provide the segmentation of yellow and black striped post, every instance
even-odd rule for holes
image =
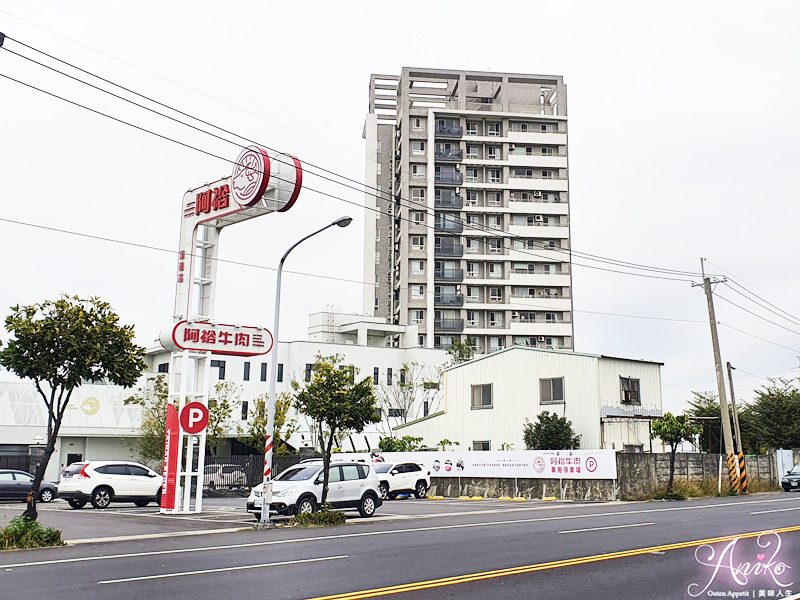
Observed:
[[[742,452],[738,453],[739,471],[739,482],[740,494],[747,494],[747,479],[745,463],[745,456]]]
[[[737,459],[736,454],[727,454],[727,461],[729,476],[729,484],[731,493],[739,493],[739,481],[737,473]]]

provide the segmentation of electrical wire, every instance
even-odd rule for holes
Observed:
[[[772,304],[760,297],[732,279],[728,279],[728,281],[739,287],[746,292],[771,307],[777,309],[777,311],[769,308],[728,285],[729,289],[763,308],[769,312],[790,322],[796,325],[800,325],[800,319]]]
[[[760,319],[764,321],[774,325],[780,328],[795,334],[800,335],[800,332],[795,331],[768,319],[733,302],[721,296],[717,293],[715,297],[720,299]]]
[[[725,273],[727,273],[733,280],[737,279],[753,288],[758,290],[786,304],[795,308],[800,309],[800,307],[776,296],[748,282],[741,278],[726,270],[720,266],[706,259],[706,262],[716,267]],[[741,285],[737,283],[741,287]]]
[[[254,144],[262,146],[274,152],[281,151],[218,126],[132,90],[51,55],[13,38],[7,37],[13,41],[23,46],[68,66],[126,91],[161,106],[214,128]],[[26,56],[3,47],[8,52],[88,86],[163,117],[241,148],[245,146],[170,116],[118,95]],[[573,250],[569,250],[569,256],[576,255],[586,259],[606,263],[625,268],[637,269],[668,274],[698,276],[697,272],[661,268],[618,260]],[[376,190],[379,193],[390,194],[380,190],[311,163],[304,164],[354,183],[359,184],[358,188],[310,171],[308,173],[356,191],[362,192],[361,186]],[[480,231],[492,230],[507,234],[502,228],[495,228],[487,226],[482,226],[474,229]],[[459,218],[449,219],[453,222],[461,222],[469,227],[473,224]],[[422,208],[396,202],[410,210]],[[355,204],[363,209],[372,208],[359,204]],[[528,239],[521,236],[508,236],[518,239]],[[566,249],[552,248],[556,251],[565,252]],[[292,166],[292,164],[281,161],[278,157],[277,161]],[[389,202],[397,199],[387,198]],[[579,266],[589,266],[576,263]],[[376,208],[376,212],[383,212]],[[427,210],[423,211],[429,214]]]
[[[734,327],[718,321],[718,325],[728,328],[748,336],[771,344],[795,352],[800,353],[800,350],[795,349],[772,341],[755,335]]]

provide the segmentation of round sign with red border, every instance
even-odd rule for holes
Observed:
[[[206,406],[199,402],[190,402],[185,405],[181,411],[180,416],[180,420],[181,428],[186,432],[190,434],[196,434],[201,432],[208,425],[209,417],[209,412]]]
[[[267,151],[257,146],[249,146],[242,151],[235,162],[231,178],[231,196],[241,207],[250,207],[257,203],[266,191],[270,176],[270,161]]]
[[[591,456],[587,458],[586,463],[586,467],[589,472],[593,472],[597,469],[598,465],[596,460],[595,458]]]

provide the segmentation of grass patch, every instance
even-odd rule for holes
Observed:
[[[737,495],[728,487],[727,479],[723,480],[721,494],[718,489],[718,483],[716,479],[708,479],[697,482],[687,482],[683,480],[675,479],[673,487],[673,492],[668,494],[665,483],[658,487],[654,493],[637,492],[620,497],[622,501],[669,500],[685,500],[689,498],[722,497]],[[761,480],[748,480],[748,493],[772,492],[781,490],[782,488],[770,485],[769,481]]]
[[[654,500],[660,500],[679,501],[686,500],[688,496],[683,493],[674,490],[671,492],[665,491],[656,493],[653,497]]]
[[[60,530],[44,527],[37,521],[22,517],[16,517],[4,528],[0,529],[0,549],[25,549],[56,546],[60,546],[64,544],[62,540]]]
[[[346,520],[345,512],[324,507],[317,512],[300,514],[293,517],[288,524],[289,526],[306,527],[317,527],[336,526],[345,524]]]

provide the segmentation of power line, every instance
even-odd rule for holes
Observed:
[[[775,315],[795,324],[800,326],[800,320],[789,313],[772,304],[760,297],[732,279],[727,279],[729,281],[757,299],[774,308],[779,312],[770,309],[749,297],[743,293],[729,286],[728,286],[731,290],[763,308]]]
[[[720,299],[764,321],[774,325],[780,328],[795,334],[800,335],[800,332],[795,331],[768,319],[733,302],[721,296],[717,293],[715,296]]]
[[[713,265],[733,278],[745,283],[751,287],[760,291],[792,307],[800,309],[800,306],[795,305],[772,294],[750,283],[726,270],[720,266],[706,259],[706,262]]]
[[[156,132],[121,119],[37,87],[4,74],[0,73],[0,77],[8,79],[22,85],[81,108],[144,132],[232,164],[237,164],[235,160],[228,159],[214,153]],[[681,281],[691,281],[685,278],[667,277],[635,273],[573,262],[571,264],[578,266],[633,276],[664,280]],[[348,200],[327,192],[304,186],[304,189],[365,209],[380,212],[377,208],[368,207],[356,202]],[[508,249],[549,261],[553,259],[518,248],[504,247]],[[425,228],[436,230],[434,226],[424,224]],[[288,181],[277,176],[271,175],[275,179],[281,181]],[[402,218],[411,223],[420,224],[406,218]],[[520,236],[512,236],[518,239],[527,239]],[[545,249],[555,250],[549,247]]]
[[[281,152],[276,149],[241,135],[220,127],[144,95],[99,76],[17,40],[9,37],[13,41],[52,59],[67,65],[79,71],[101,80],[142,98],[173,111],[224,132],[247,141],[251,143],[261,145],[275,152]],[[44,64],[31,58],[12,51],[5,47],[4,49],[19,57],[23,58],[43,67],[53,71],[124,101],[188,127],[234,145],[240,148],[245,148],[242,145],[165,114],[123,97]],[[606,263],[625,268],[629,268],[669,274],[696,276],[697,272],[675,270],[658,267],[653,267],[616,259],[611,259],[588,253],[572,250],[568,250],[570,257],[574,254],[590,260]],[[338,177],[358,184],[361,186],[376,190],[379,193],[385,193],[378,189],[365,185],[360,182],[311,163],[304,163],[307,165]],[[502,228],[496,228],[487,226],[475,227],[467,220],[456,218],[454,219],[449,219],[453,222],[460,222],[477,231],[484,231],[489,230],[507,234]],[[317,173],[309,172],[310,174],[354,190],[360,192],[364,191],[360,187],[356,188],[352,186]],[[410,204],[403,204],[396,199],[389,198],[385,199],[390,202],[394,201],[410,210],[418,210],[423,207],[415,207]],[[552,251],[565,252],[567,249],[557,248],[551,248]],[[572,263],[578,266],[584,266],[592,268],[599,268],[577,263]],[[521,236],[508,236],[517,239],[528,239]],[[362,208],[372,208],[356,203],[352,203]],[[604,269],[613,272],[620,272],[610,269]],[[106,116],[110,116],[100,112],[95,111]],[[424,213],[428,213],[426,206]],[[383,212],[376,208],[376,212]],[[279,162],[285,162],[278,159],[276,160]],[[130,124],[123,121],[119,121],[128,124]],[[377,198],[380,196],[373,195]]]
[[[721,322],[718,322],[719,325],[731,329],[748,336],[771,344],[780,347],[790,350],[794,352],[800,352],[800,350],[788,347],[783,345],[755,335],[734,327]]]

